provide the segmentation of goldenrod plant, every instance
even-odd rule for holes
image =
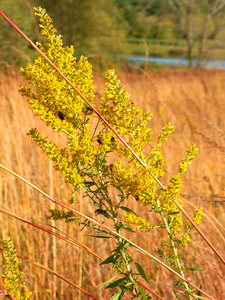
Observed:
[[[191,283],[185,279],[185,269],[189,267],[182,264],[182,250],[191,239],[190,231],[195,230],[196,226],[182,218],[183,201],[180,196],[183,175],[198,153],[198,149],[193,144],[186,152],[178,167],[178,172],[171,177],[165,187],[158,182],[165,181],[165,162],[161,148],[171,135],[175,127],[169,123],[162,128],[154,144],[152,140],[153,132],[149,125],[153,116],[149,111],[145,112],[140,108],[134,105],[128,93],[116,74],[115,70],[108,70],[105,74],[105,91],[100,100],[98,117],[103,115],[103,119],[95,116],[95,98],[92,71],[92,67],[86,58],[82,56],[78,59],[74,55],[73,46],[63,46],[62,38],[53,26],[52,20],[43,8],[39,7],[34,10],[38,18],[43,40],[37,42],[36,46],[51,62],[76,88],[80,93],[76,92],[48,62],[41,55],[32,63],[21,69],[21,73],[29,84],[20,87],[21,93],[26,96],[31,109],[55,132],[65,137],[66,143],[63,147],[47,138],[35,128],[31,129],[27,135],[36,143],[53,162],[56,170],[61,172],[66,183],[74,188],[69,202],[72,207],[69,212],[56,209],[50,211],[50,218],[79,223],[83,227],[90,227],[95,230],[93,238],[116,238],[114,251],[100,264],[111,264],[115,270],[115,276],[101,284],[109,288],[118,288],[117,294],[112,295],[111,300],[122,299],[126,293],[130,299],[152,299],[138,282],[139,276],[149,283],[143,267],[133,259],[129,250],[133,246],[137,248],[131,241],[132,234],[140,230],[147,232],[154,230],[166,231],[165,238],[157,252],[165,262],[175,269],[179,276],[179,282],[174,282],[174,293],[179,300],[176,290],[178,286],[183,288],[186,299],[201,299]],[[101,215],[103,219],[107,219],[115,231],[108,230],[103,221],[94,225],[90,222],[90,218],[75,218],[73,207],[76,203],[76,194],[79,189],[83,190],[85,197],[89,197],[92,201],[95,213],[94,219]],[[143,210],[159,215],[161,221],[153,224],[141,215]],[[201,207],[193,214],[194,221],[197,225],[203,216]],[[130,208],[130,202],[137,201],[139,209],[135,211]],[[130,238],[126,239],[121,234],[125,231],[129,232]],[[145,169],[139,161],[144,161]],[[126,147],[127,143],[132,150]],[[83,96],[87,101],[83,101]]]
[[[10,238],[5,238],[3,242],[4,243],[3,254],[3,267],[4,273],[2,274],[3,284],[3,289],[7,294],[5,295],[8,295],[14,299],[19,300],[25,300],[29,299],[32,294],[32,293],[27,290],[25,290],[25,282],[21,282],[21,279],[23,275],[23,271],[22,273],[19,268],[20,263],[21,263],[17,257],[15,248]]]

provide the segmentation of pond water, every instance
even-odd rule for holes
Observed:
[[[186,59],[166,58],[148,58],[148,61],[151,62],[158,64],[165,65],[171,65],[184,66],[188,66],[190,60]],[[202,62],[202,66],[206,68],[218,68],[225,69],[225,61],[214,61],[210,60],[208,61],[204,61]],[[126,57],[126,61],[127,60],[136,64],[143,64],[146,62],[146,58],[144,57]],[[195,60],[193,60],[193,66],[197,66],[197,61]]]

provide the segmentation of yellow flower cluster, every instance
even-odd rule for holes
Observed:
[[[168,222],[170,229],[172,235],[176,235],[177,232],[181,231],[181,226],[183,225],[182,216],[178,209],[173,201],[176,200],[182,207],[183,203],[180,197],[180,192],[182,183],[181,179],[181,175],[186,172],[188,167],[193,161],[198,153],[198,148],[194,145],[190,146],[185,155],[185,158],[181,160],[179,168],[179,173],[173,176],[171,176],[169,184],[166,188],[166,192],[163,192],[160,197],[161,203],[161,208],[167,212],[168,218]],[[202,214],[201,208],[196,213],[196,218],[197,222],[200,222]],[[184,234],[183,240],[181,240],[181,244],[185,245],[184,244],[189,241],[188,235]],[[163,139],[163,132],[159,136],[158,142]],[[169,124],[169,130],[173,130]],[[186,228],[187,230],[187,225]]]
[[[158,137],[158,140],[156,146],[157,147],[161,147],[161,146],[163,142],[168,140],[169,136],[173,133],[174,129],[174,125],[173,125],[170,123],[168,124],[164,127],[163,128],[162,133],[161,131]]]
[[[37,144],[54,163],[54,168],[62,173],[64,177],[66,183],[71,185],[76,186],[80,184],[84,181],[83,177],[79,175],[79,170],[76,165],[77,164],[72,161],[70,161],[70,154],[68,150],[68,148],[59,148],[59,145],[52,142],[48,142],[48,139],[43,137],[43,135],[39,133],[36,129],[31,129],[28,134],[32,140],[34,140]]]
[[[80,168],[91,164],[95,159],[96,152],[93,146],[89,125],[85,120],[85,116],[91,113],[86,104],[76,92],[68,85],[54,69],[39,56],[33,63],[29,63],[25,68],[21,68],[21,73],[33,88],[26,86],[21,86],[20,91],[28,98],[28,102],[33,112],[41,118],[52,130],[61,134],[65,134],[67,138],[67,147],[62,149],[56,144],[50,142],[41,135],[36,129],[29,132],[29,136],[38,144],[55,164],[55,169],[60,170],[64,176],[66,183],[76,186],[82,183],[84,179],[80,174]],[[93,102],[94,96],[94,89],[92,77],[92,67],[82,55],[78,61],[74,56],[74,50],[72,46],[64,48],[61,35],[57,35],[56,28],[53,27],[52,20],[45,11],[45,9],[39,7],[35,9],[35,13],[39,18],[39,22],[42,29],[41,33],[44,39],[42,44],[38,42],[36,43],[41,50],[69,79],[90,102]]]
[[[193,161],[195,158],[195,157],[198,153],[198,147],[197,149],[196,145],[192,145],[194,146],[190,146],[186,153],[185,158],[181,160],[179,171],[180,173],[181,174],[186,172],[188,167]]]
[[[152,229],[151,225],[144,219],[143,219],[139,217],[133,213],[128,213],[130,214],[124,214],[125,222],[127,226],[130,226],[135,225],[138,230],[143,230],[147,232],[151,230],[149,229]]]
[[[28,300],[31,297],[32,293],[25,289],[25,282],[21,282],[21,279],[23,275],[23,272],[21,272],[19,266],[21,262],[18,258],[16,254],[16,251],[12,242],[10,239],[11,238],[7,238],[3,240],[4,246],[3,253],[3,257],[2,261],[3,265],[2,283],[1,284],[4,291],[5,292],[10,296],[10,299],[24,300]]]
[[[171,176],[169,184],[166,188],[166,191],[163,192],[161,196],[161,208],[165,211],[167,212],[169,225],[171,234],[174,235],[178,232],[181,231],[181,226],[183,222],[181,218],[181,213],[178,209],[176,205],[172,200],[176,200],[181,206],[183,204],[181,199],[180,198],[180,191],[182,182],[181,179],[180,174],[176,174],[178,175]]]
[[[130,100],[130,96],[125,90],[124,86],[122,85],[115,72],[115,70],[108,70],[105,75],[105,82],[106,88],[100,104],[100,111],[104,116],[105,118],[114,128],[128,143],[131,148],[142,158],[143,154],[142,152],[145,145],[150,143],[153,133],[151,128],[147,127],[148,123],[152,118],[152,114],[149,112],[144,113],[142,109],[134,106],[134,105]],[[118,144],[117,149],[121,156],[126,156],[130,160],[136,162],[133,156],[127,149]]]
[[[135,159],[129,151],[122,145],[116,141],[112,143],[111,140],[112,133],[107,127],[101,133],[99,146],[103,152],[111,151],[118,151],[120,159],[116,160],[107,168],[105,168],[105,175],[111,178],[113,185],[126,191],[127,195],[131,195],[138,201],[155,208],[157,200],[160,199],[160,209],[166,212],[168,222],[171,236],[175,236],[180,231],[183,224],[181,214],[173,201],[176,200],[182,206],[182,200],[180,199],[181,181],[181,174],[185,172],[193,160],[198,151],[195,145],[189,148],[184,159],[180,162],[180,170],[179,174],[172,176],[168,186],[164,192],[159,191],[158,185],[149,173],[152,173],[159,179],[163,178],[165,165],[163,155],[160,149],[163,143],[167,140],[174,130],[174,126],[169,123],[162,130],[159,134],[157,141],[155,145],[147,156],[144,153],[144,147],[149,144],[152,139],[153,131],[147,126],[152,117],[150,112],[144,113],[141,109],[134,106],[130,99],[130,95],[125,90],[114,70],[109,70],[105,76],[105,84],[106,86],[104,95],[101,99],[100,108],[101,112],[108,121],[146,164],[149,167],[145,170]],[[138,216],[132,215],[125,215],[126,224],[137,224]]]
[[[151,142],[153,133],[152,129],[147,126],[153,115],[149,112],[144,113],[143,110],[133,104],[130,99],[130,95],[126,92],[124,87],[118,78],[114,70],[108,70],[105,75],[105,91],[100,104],[100,112],[113,127],[123,138],[135,152],[148,166],[148,170],[144,169],[137,161],[127,148],[125,148],[122,144],[117,142],[109,129],[105,128],[102,132],[100,138],[101,143],[100,147],[102,152],[112,151],[116,151],[121,159],[114,162],[113,167],[113,171],[109,168],[105,175],[109,176],[113,181],[113,185],[124,189],[126,193],[133,196],[137,200],[145,203],[146,205],[151,204],[155,201],[156,191],[158,188],[157,184],[152,177],[150,173],[151,171],[157,178],[161,178],[164,174],[164,170],[165,164],[162,153],[159,149],[153,148],[149,155],[144,155],[144,148]],[[170,135],[174,128],[169,124],[164,130],[159,139],[161,144]]]
[[[185,234],[180,241],[180,245],[184,247],[185,247],[186,244],[191,241],[190,236],[187,234]]]
[[[195,211],[194,217],[194,221],[197,225],[198,224],[201,222],[203,214],[203,208],[201,207]]]
[[[199,208],[195,211],[193,221],[197,224],[199,224],[201,222],[203,214],[203,208],[201,207]],[[186,228],[187,230],[194,229],[195,229],[193,225],[188,221],[186,224]]]

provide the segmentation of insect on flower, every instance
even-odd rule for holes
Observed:
[[[97,142],[101,145],[103,145],[102,139],[99,137],[97,138]]]
[[[58,117],[63,121],[65,118],[65,114],[60,111],[56,111],[55,113],[54,111],[54,115]]]
[[[136,201],[139,201],[140,199],[138,195],[135,195],[134,197]]]
[[[90,107],[86,106],[83,110],[83,112],[87,115],[91,115],[93,113],[93,109]]]
[[[97,217],[97,215],[106,213],[107,211],[102,209],[99,209],[95,210],[95,214]]]

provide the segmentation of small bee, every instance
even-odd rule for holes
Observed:
[[[110,164],[109,167],[111,172],[113,172],[113,168],[114,168],[113,164]]]
[[[83,112],[87,115],[91,115],[93,113],[93,109],[90,107],[86,106],[83,110]]]
[[[115,143],[115,138],[112,136],[110,141],[113,143],[114,141]]]
[[[99,209],[95,210],[95,214],[97,217],[97,215],[106,213],[107,211],[102,209]]]
[[[100,145],[104,145],[103,144],[101,137],[98,136],[97,141]]]
[[[60,111],[57,111],[53,114],[58,117],[63,121],[65,118],[65,114]]]
[[[135,195],[134,197],[136,201],[139,201],[140,199],[138,195]]]

